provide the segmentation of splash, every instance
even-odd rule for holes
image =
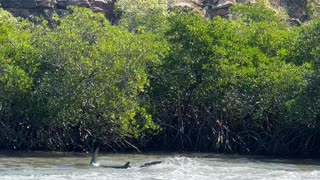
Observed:
[[[112,169],[96,168],[88,166],[88,158],[63,158],[59,159],[55,158],[35,158],[31,159],[21,158],[16,158],[6,159],[0,158],[0,180],[86,180],[90,179],[101,180],[110,180],[114,179],[121,180],[165,180],[169,179],[180,180],[228,180],[232,179],[239,180],[284,180],[301,179],[316,180],[320,179],[320,167],[307,165],[295,164],[287,164],[276,162],[267,162],[256,160],[252,160],[244,158],[233,159],[221,157],[207,158],[202,158],[178,156],[154,156],[116,155],[111,157],[107,156],[102,157],[103,161],[115,163],[120,163],[128,159],[133,160],[133,167],[128,169]],[[143,168],[139,168],[139,164],[147,160],[162,160],[163,163],[148,167]]]

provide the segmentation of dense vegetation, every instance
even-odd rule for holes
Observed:
[[[30,23],[24,20],[14,18],[4,10],[0,11],[0,148],[11,149],[68,150],[85,151],[99,145],[106,149],[120,150],[133,148],[159,150],[200,151],[281,155],[320,156],[320,102],[320,64],[319,60],[320,48],[320,20],[316,19],[300,27],[291,27],[272,10],[262,5],[252,5],[244,4],[233,6],[230,19],[215,18],[211,21],[207,21],[198,14],[190,10],[172,9],[168,11],[161,6],[152,10],[147,9],[142,12],[124,11],[118,25],[111,26],[102,14],[96,14],[86,9],[72,8],[73,13],[64,17],[55,17],[55,27],[50,27],[40,18]]]

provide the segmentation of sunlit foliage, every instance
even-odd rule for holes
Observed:
[[[12,23],[2,23],[1,54],[2,67],[1,86],[1,111],[6,112],[5,107],[10,105],[7,99],[12,100],[23,98],[23,92],[30,92],[28,99],[23,100],[31,107],[25,107],[23,117],[19,117],[21,123],[26,123],[39,139],[35,147],[42,145],[51,149],[68,149],[79,144],[90,146],[81,149],[92,148],[95,143],[101,144],[116,141],[128,137],[140,137],[143,133],[156,128],[152,121],[151,116],[146,110],[145,103],[140,97],[148,83],[146,68],[147,64],[159,63],[158,54],[162,53],[161,46],[154,39],[154,35],[145,33],[140,36],[110,25],[102,14],[95,14],[89,10],[73,8],[73,14],[57,20],[59,24],[55,29],[48,28],[46,24],[39,24],[34,27],[30,26],[32,33],[19,29],[20,25],[13,17]],[[32,56],[27,50],[30,45],[36,53]],[[36,137],[32,135],[25,135],[26,142]],[[11,106],[20,104],[23,102],[12,102]],[[16,148],[24,148],[28,144],[24,144]],[[27,64],[29,60],[37,64]],[[29,144],[29,148],[33,148],[33,144]],[[30,123],[24,119],[30,119]],[[14,114],[15,119],[18,114]],[[56,137],[51,137],[54,133]],[[38,114],[36,118],[34,113]]]
[[[317,142],[320,138],[319,126],[320,108],[319,23],[317,19],[301,27],[291,27],[273,10],[260,3],[235,5],[231,10],[231,16],[228,20],[216,17],[208,21],[195,12],[185,9],[168,9],[168,1],[137,1],[119,0],[116,5],[121,15],[118,25],[110,25],[103,15],[79,8],[71,8],[72,13],[64,17],[54,17],[54,26],[48,26],[46,22],[38,18],[35,25],[14,17],[0,9],[0,148],[66,150],[88,150],[98,145],[111,149],[160,147],[164,150],[185,150],[266,154],[273,155],[314,155],[320,152],[320,146]]]
[[[119,24],[126,28],[130,31],[140,32],[151,31],[157,31],[158,29],[162,29],[164,28],[163,20],[164,22],[168,13],[168,8],[172,2],[165,0],[120,0],[116,2],[116,6],[117,12],[121,14],[121,18]]]

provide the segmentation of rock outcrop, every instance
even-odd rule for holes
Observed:
[[[227,18],[229,15],[229,9],[234,3],[234,1],[230,0],[204,0],[202,4],[203,7],[205,12],[205,16],[207,19],[211,19],[216,16],[219,16]]]
[[[115,20],[114,10],[114,6],[115,0],[0,0],[0,6],[5,9],[12,13],[13,15],[18,16],[25,18],[30,18],[33,14],[37,16],[42,15],[45,17],[49,17],[51,14],[56,13],[60,15],[67,13],[67,7],[72,5],[90,8],[94,11],[104,13],[107,18],[111,21]]]
[[[59,15],[63,15],[69,13],[67,9],[68,6],[72,5],[90,8],[95,12],[99,12],[104,13],[107,18],[113,23],[117,21],[118,17],[117,18],[114,12],[116,0],[0,0],[0,6],[5,9],[12,13],[13,15],[18,16],[25,18],[28,18],[32,16],[43,16],[50,21],[50,18],[53,13],[57,13]],[[291,18],[289,22],[295,25],[310,19],[313,15],[308,9],[309,1],[302,1],[297,0],[292,2],[288,0],[181,0],[173,6],[178,7],[185,9],[192,9],[204,15],[206,19],[211,19],[216,16],[219,16],[227,18],[229,15],[229,11],[230,7],[236,3],[254,3],[259,1],[263,1],[270,4],[270,6],[276,9],[280,7],[287,10],[290,17]],[[315,0],[319,5],[320,0]],[[320,9],[320,4],[319,7],[314,6]],[[319,12],[320,10],[316,10]],[[292,18],[295,20],[291,20]]]

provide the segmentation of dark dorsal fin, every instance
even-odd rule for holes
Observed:
[[[93,166],[91,165],[96,164],[97,160],[98,153],[99,151],[99,147],[97,148],[96,149],[93,154],[92,157],[91,162],[90,160],[90,165]]]

